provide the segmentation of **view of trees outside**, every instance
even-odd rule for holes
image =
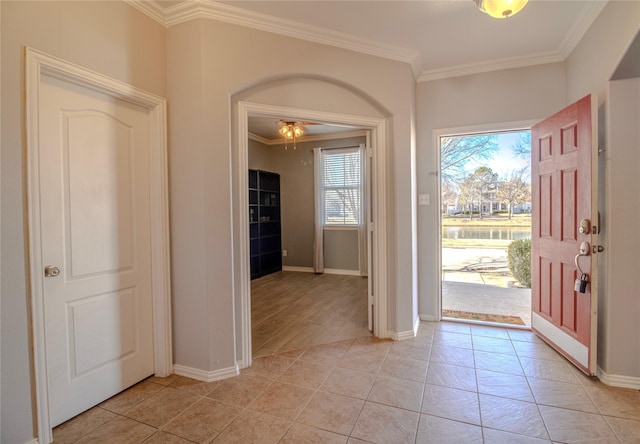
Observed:
[[[441,138],[441,191],[443,314],[448,317],[453,313],[489,313],[492,320],[498,314],[521,319],[526,326],[530,321],[530,293],[514,277],[507,265],[507,249],[512,241],[530,238],[531,224],[530,131],[482,134]],[[474,290],[473,285],[487,285],[500,288],[499,296],[492,298],[487,297],[487,291]]]
[[[530,132],[517,133],[462,136],[443,138],[441,142],[441,171],[443,213],[456,214],[466,213],[471,220],[476,214],[481,220],[485,214],[506,211],[510,220],[515,212],[530,211],[530,169],[528,160],[530,155]],[[500,172],[492,167],[499,164]]]

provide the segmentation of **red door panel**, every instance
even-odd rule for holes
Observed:
[[[592,229],[582,234],[579,229],[581,219],[588,219],[592,225],[597,219],[597,206],[595,201],[597,186],[597,176],[593,171],[597,154],[595,115],[595,100],[588,96],[541,122],[532,128],[532,310],[532,329],[540,336],[585,372],[591,374],[595,373],[596,317],[596,261],[591,251],[596,236]],[[578,258],[581,271],[587,274],[589,283],[585,293],[575,292],[575,281],[582,275],[576,266],[576,257],[583,241],[589,242],[589,254]]]

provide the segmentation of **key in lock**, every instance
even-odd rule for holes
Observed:
[[[586,293],[586,290],[588,282],[588,276],[586,273],[582,273],[580,278],[575,280],[574,287],[574,291],[578,292],[583,294]]]

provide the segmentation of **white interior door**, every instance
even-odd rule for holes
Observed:
[[[49,276],[44,278],[44,320],[46,340],[46,357],[51,423],[55,426],[154,373],[151,267],[149,140],[149,117],[146,109],[93,90],[44,75],[40,84],[38,117],[41,248],[44,265],[49,267]]]
[[[374,331],[374,306],[375,299],[374,278],[373,274],[374,268],[374,242],[373,205],[373,183],[371,174],[373,170],[373,150],[371,147],[371,131],[366,131],[366,143],[364,147],[364,157],[362,161],[363,167],[362,179],[364,182],[363,212],[365,221],[365,236],[360,235],[359,238],[364,239],[360,248],[360,257],[366,257],[366,274],[360,273],[367,276],[367,306],[368,330],[373,333]]]

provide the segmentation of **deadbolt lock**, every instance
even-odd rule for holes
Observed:
[[[591,223],[589,219],[583,219],[580,221],[579,232],[582,234],[590,234],[591,232]]]

